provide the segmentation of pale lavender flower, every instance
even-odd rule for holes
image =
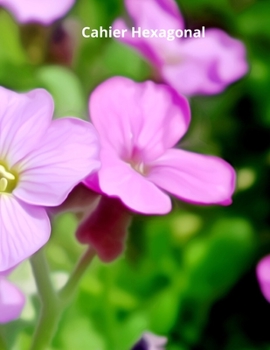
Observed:
[[[5,272],[0,273],[0,324],[9,322],[15,320],[19,318],[25,304],[25,298],[22,292],[14,285],[7,280],[7,276],[10,272],[10,270]]]
[[[267,255],[267,256],[260,260],[260,262],[258,264],[256,269],[257,277],[260,287],[262,293],[265,298],[269,303],[270,301],[270,255]]]
[[[98,157],[99,148],[97,134],[91,124],[75,118],[64,118],[52,121],[54,105],[51,96],[44,89],[37,89],[21,95],[1,87],[0,92],[0,220],[0,271],[4,271],[14,266],[34,253],[48,241],[51,231],[49,219],[45,208],[61,204],[75,185],[85,178],[88,174],[99,168],[100,164]]]
[[[248,68],[246,60],[246,54],[244,45],[240,41],[233,38],[220,29],[207,29],[205,33],[205,37],[195,38],[176,38],[176,40],[170,41],[165,38],[151,37],[151,30],[166,30],[164,31],[184,30],[184,22],[182,17],[174,0],[125,0],[126,8],[134,23],[136,31],[138,27],[149,30],[149,37],[132,37],[132,33],[126,24],[123,19],[117,19],[113,25],[114,29],[127,30],[124,36],[119,38],[120,41],[132,47],[140,53],[155,66],[160,75],[163,80],[174,88],[180,93],[185,95],[204,94],[214,94],[219,93],[225,89],[228,85],[242,77],[246,73]]]
[[[132,349],[133,350],[165,350],[165,346],[167,342],[167,338],[162,336],[162,337],[149,332],[145,332],[140,340],[136,343]]]
[[[101,146],[101,168],[98,173],[88,178],[85,182],[88,187],[112,197],[118,197],[129,208],[134,211],[146,214],[165,214],[171,210],[171,201],[166,192],[170,193],[182,200],[200,204],[218,204],[227,205],[231,203],[231,196],[235,187],[235,173],[232,167],[225,161],[217,157],[198,154],[179,149],[173,148],[186,132],[190,121],[190,112],[187,100],[179,95],[172,89],[165,85],[159,85],[149,81],[142,83],[136,83],[126,78],[120,77],[114,77],[101,84],[91,95],[89,105],[91,118],[100,136]]]
[[[70,9],[74,4],[76,0],[0,0],[0,6],[2,6],[9,10],[19,22],[23,23],[32,22],[37,22],[45,25],[49,25],[56,20],[64,16]]]

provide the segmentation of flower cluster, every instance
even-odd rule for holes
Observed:
[[[221,91],[229,84],[242,76],[247,70],[243,45],[220,30],[207,30],[206,39],[191,39],[169,42],[159,39],[125,39],[125,43],[136,48],[157,67],[165,83],[159,84],[149,81],[138,83],[124,77],[113,77],[104,82],[94,90],[89,101],[89,113],[92,124],[72,117],[52,120],[54,105],[51,97],[43,88],[24,93],[16,93],[5,88],[0,88],[0,271],[7,271],[32,255],[48,241],[51,231],[47,208],[59,206],[64,202],[75,186],[82,183],[100,196],[96,207],[81,223],[76,233],[79,241],[91,245],[103,261],[112,261],[123,251],[126,234],[133,213],[166,215],[172,208],[170,195],[187,202],[204,205],[230,205],[235,186],[235,171],[228,163],[220,158],[191,152],[179,147],[178,143],[185,135],[191,121],[191,114],[188,100],[181,93],[191,95],[197,93],[216,93]],[[174,0],[126,0],[126,6],[135,23],[146,29],[152,26],[176,29],[183,28],[183,21]],[[55,2],[49,1],[37,5],[35,1],[0,0],[0,4],[9,9],[21,23],[32,21],[48,24],[65,14],[73,4],[74,0],[60,1],[56,7]],[[23,303],[23,295],[2,276],[0,280],[0,322],[7,322],[19,316]],[[117,20],[113,26],[125,28],[123,20]],[[143,341],[150,344],[155,342],[145,335]],[[10,306],[9,297],[14,301],[14,308]],[[154,349],[154,345],[147,348]]]
[[[99,135],[101,148],[100,152],[101,168],[96,172],[100,165],[98,153],[99,149],[98,138],[96,132],[91,124],[74,118],[65,118],[52,121],[53,103],[49,94],[43,90],[35,90],[25,94],[18,94],[3,88],[0,91],[2,103],[0,118],[0,205],[1,227],[1,251],[0,270],[4,271],[14,266],[31,255],[47,242],[50,234],[50,224],[45,208],[61,204],[75,185],[86,178],[85,184],[100,193],[120,199],[130,210],[146,214],[165,214],[171,210],[170,199],[163,189],[183,200],[204,204],[229,204],[234,189],[235,175],[231,166],[219,158],[195,154],[173,147],[186,131],[190,121],[190,113],[187,100],[177,94],[168,86],[156,84],[152,82],[136,83],[126,78],[116,77],[101,84],[93,93],[90,100],[90,115]],[[119,234],[119,219],[127,227],[130,214],[122,216],[120,204],[120,215],[112,217],[114,224],[110,220],[110,210],[107,205],[98,222],[91,217],[86,226],[89,231],[89,239],[85,228],[82,241],[93,244],[103,260],[110,261],[122,252],[125,228],[118,239],[120,246],[113,244]],[[112,229],[107,231],[106,225]]]
[[[198,154],[179,149],[174,147],[187,131],[190,120],[190,110],[187,100],[178,94],[168,86],[156,84],[150,81],[142,83],[136,83],[126,78],[120,77],[114,77],[101,84],[91,95],[89,105],[91,119],[100,136],[101,150],[100,154],[101,164],[100,170],[87,178],[84,182],[91,189],[106,196],[119,198],[123,204],[132,211],[144,214],[167,214],[171,209],[171,201],[166,191],[182,200],[199,204],[216,204],[227,205],[231,203],[231,196],[235,187],[235,172],[229,164],[217,157]],[[124,249],[125,233],[129,220],[123,209],[115,211],[119,204],[111,211],[112,217],[106,211],[105,197],[94,214],[84,221],[78,229],[77,236],[82,243],[88,243],[95,247],[100,258],[104,261],[110,261],[116,258]],[[108,217],[105,221],[101,218]]]

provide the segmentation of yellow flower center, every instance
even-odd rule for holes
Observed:
[[[148,174],[149,170],[148,166],[143,163],[144,162],[139,162],[138,160],[138,162],[131,160],[133,161],[129,161],[130,166],[137,172],[142,175],[145,176]]]
[[[16,172],[13,171],[8,169],[3,163],[0,163],[0,194],[3,193],[12,193],[12,192],[15,188],[17,184],[18,177],[16,173]]]

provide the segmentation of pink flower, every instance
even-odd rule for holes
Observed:
[[[242,77],[246,73],[248,68],[245,56],[245,49],[243,44],[238,40],[232,38],[223,31],[218,29],[210,29],[206,30],[204,38],[177,38],[171,41],[165,38],[155,37],[151,37],[151,30],[165,30],[167,31],[184,30],[184,22],[176,4],[173,0],[125,0],[127,10],[133,20],[137,31],[138,27],[150,30],[149,38],[143,37],[132,37],[132,33],[122,19],[117,19],[114,24],[114,28],[128,30],[124,37],[118,38],[124,43],[134,48],[139,52],[156,67],[163,80],[176,89],[179,93],[187,95],[202,94],[213,94],[218,93],[225,89],[228,85]]]
[[[100,191],[110,196],[119,197],[126,206],[135,211],[146,214],[165,214],[171,210],[171,202],[169,197],[164,191],[168,192],[185,201],[202,204],[230,204],[235,185],[235,173],[230,165],[218,157],[202,155],[178,149],[173,148],[186,132],[190,121],[190,112],[187,100],[179,95],[170,87],[163,85],[158,85],[150,81],[138,84],[124,77],[114,77],[101,84],[91,95],[89,104],[91,118],[100,135],[101,145],[101,160],[102,166],[97,175],[91,176],[85,181],[86,185],[96,191]]]
[[[70,9],[74,4],[76,0],[57,0],[59,1],[52,0],[45,0],[41,1],[37,0],[0,0],[0,5],[8,9],[15,17],[18,21],[22,23],[33,22],[37,22],[46,25],[50,24],[56,20],[64,16]]]
[[[131,349],[134,350],[165,350],[164,346],[166,345],[167,341],[166,337],[161,337],[149,332],[145,332],[142,337],[140,341]]]
[[[258,264],[256,269],[257,277],[261,290],[262,293],[265,298],[269,303],[270,301],[270,255],[267,255],[267,256],[260,260],[260,262]]]
[[[5,272],[7,273],[0,273],[0,324],[9,322],[19,318],[25,303],[25,298],[21,291],[6,279],[6,277],[10,271]]]
[[[54,107],[52,98],[45,90],[39,89],[23,94],[18,94],[4,88],[0,88],[0,211],[0,271],[4,271],[12,267],[36,252],[40,247],[46,243],[50,235],[50,224],[45,207],[56,206],[62,203],[74,186],[99,167],[98,153],[99,149],[96,132],[91,124],[75,118],[65,118],[52,121]]]

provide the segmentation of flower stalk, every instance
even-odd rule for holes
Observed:
[[[76,287],[82,276],[83,275],[96,254],[94,249],[92,249],[89,245],[89,247],[79,261],[77,265],[71,274],[69,279],[64,287],[60,290],[59,295],[61,301],[66,302],[73,296],[76,289]]]
[[[36,254],[32,256],[30,260],[39,295],[41,306],[40,316],[37,327],[34,334],[30,350],[46,350],[55,333],[62,314],[74,294],[80,280],[95,255],[95,251],[89,247],[86,252],[82,256],[74,270],[71,274],[69,280],[60,292],[55,291],[50,278],[50,273],[46,258],[43,250],[39,250]]]
[[[7,346],[1,333],[0,331],[0,349],[3,350],[8,350]]]
[[[36,254],[32,256],[30,260],[38,291],[40,299],[41,305],[40,317],[38,323],[37,327],[34,334],[32,344],[29,350],[41,350],[46,349],[52,338],[55,332],[61,314],[62,308],[60,301],[54,289],[50,278],[50,274],[48,265],[45,256],[44,252],[41,248]]]

